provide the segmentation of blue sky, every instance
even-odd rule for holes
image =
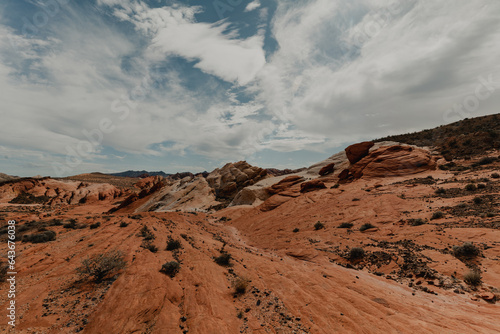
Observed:
[[[95,171],[108,172],[132,169],[161,170],[168,172],[213,170],[226,162],[244,159],[260,167],[297,168],[322,160],[353,142],[428,128],[465,118],[497,113],[500,97],[500,3],[486,0],[471,1],[453,0],[432,1],[260,0],[171,1],[113,0],[3,0],[0,5],[0,95],[1,101],[0,172],[21,176],[38,175],[63,176]]]

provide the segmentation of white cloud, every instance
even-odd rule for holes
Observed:
[[[446,110],[474,91],[478,76],[493,73],[500,80],[500,65],[497,60],[500,55],[498,20],[500,5],[489,1],[407,1],[396,7],[391,7],[389,1],[379,1],[377,5],[361,2],[346,6],[341,1],[317,0],[302,4],[280,3],[274,19],[273,31],[280,47],[260,74],[263,103],[279,117],[291,123],[309,135],[324,135],[338,143],[353,141],[429,127],[444,123],[443,115]],[[498,92],[470,117],[497,112],[492,103],[498,97]],[[353,19],[352,25],[342,24],[346,14]]]
[[[260,0],[255,0],[249,3],[248,4],[245,9],[245,12],[249,12],[259,8],[261,5]]]
[[[189,7],[179,6],[173,7],[151,8],[143,5],[136,6],[133,12],[127,7],[116,9],[114,13],[118,18],[132,22],[139,30],[151,37],[152,41],[149,50],[153,59],[160,59],[170,55],[174,55],[197,61],[195,66],[205,72],[216,76],[226,81],[235,82],[241,85],[245,85],[252,81],[265,64],[266,60],[263,49],[263,36],[257,35],[244,39],[237,38],[236,32],[223,33],[229,29],[228,23],[216,24],[200,23],[195,21],[194,15],[200,10],[196,7]]]

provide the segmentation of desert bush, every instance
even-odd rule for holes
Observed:
[[[416,219],[410,219],[409,222],[411,226],[417,226],[424,225],[426,223],[424,219],[420,218]]]
[[[167,240],[167,245],[166,250],[169,251],[173,251],[181,248],[181,246],[182,246],[180,241],[176,239],[169,238],[168,242]]]
[[[486,184],[481,183],[477,185],[477,188],[480,189],[485,189],[486,188]]]
[[[145,238],[143,239],[146,240],[151,240],[155,239],[155,236],[148,227],[149,226],[144,225],[143,226],[140,231],[138,236]]]
[[[38,197],[28,193],[24,192],[22,192],[15,198],[8,202],[14,204],[43,204],[50,200],[50,197],[46,196],[38,196]]]
[[[437,211],[433,213],[431,217],[431,220],[440,219],[444,217],[446,215],[441,211]]]
[[[43,232],[28,235],[24,235],[22,239],[23,242],[39,243],[43,243],[55,240],[56,238],[56,233],[53,231],[48,230],[50,231],[41,231]]]
[[[158,249],[150,240],[143,240],[141,247],[150,251],[153,253],[155,253],[159,250]]]
[[[470,191],[475,191],[477,188],[475,184],[468,184],[465,186],[465,190]]]
[[[469,285],[474,287],[480,285],[481,283],[481,276],[479,272],[477,271],[470,271],[464,274],[464,282]]]
[[[85,228],[85,225],[81,224],[77,224],[77,220],[73,219],[70,219],[67,223],[63,224],[63,227],[67,229],[80,229]]]
[[[364,257],[365,253],[364,249],[359,247],[353,247],[355,248],[351,248],[349,252],[349,259],[351,260],[355,260],[360,259]]]
[[[298,233],[300,231],[299,228],[294,228],[292,232],[294,233]]]
[[[180,268],[180,264],[176,261],[171,261],[162,265],[160,272],[161,272],[171,277],[172,278],[179,272]]]
[[[76,269],[77,273],[88,277],[92,277],[95,282],[100,282],[107,276],[126,267],[126,262],[123,253],[120,251],[114,250],[103,254],[97,254],[89,258],[82,260],[81,266]]]
[[[480,254],[480,250],[474,244],[467,242],[460,246],[453,246],[452,251],[453,249],[453,254],[455,257],[470,258],[478,256]]]
[[[138,220],[142,218],[142,216],[138,214],[134,215],[129,216],[129,218],[133,219]]]
[[[485,215],[489,218],[491,218],[496,216],[496,213],[492,212],[489,212]]]
[[[314,228],[315,230],[319,230],[325,228],[325,225],[319,221],[316,224],[315,222]]]
[[[366,223],[362,225],[359,229],[359,231],[363,231],[376,227],[370,223]]]
[[[353,223],[349,223],[345,222],[343,223],[342,223],[337,227],[340,228],[344,228],[348,229],[353,227]]]
[[[239,295],[244,294],[247,290],[249,284],[249,280],[245,278],[238,277],[232,284],[234,289],[235,294]]]
[[[99,227],[100,227],[101,223],[100,222],[96,222],[96,223],[90,225],[90,229],[95,229]]]
[[[229,253],[225,252],[221,252],[221,255],[217,257],[214,258],[214,260],[218,265],[223,266],[229,266],[230,264],[231,256]]]
[[[128,223],[122,221],[119,226],[119,227],[124,228],[122,227],[127,227],[128,225]]]
[[[500,174],[498,173],[494,173],[490,175],[492,176],[491,177],[496,179],[500,178]]]
[[[480,197],[475,197],[473,200],[474,204],[478,205],[483,203],[483,199]]]
[[[62,226],[63,224],[61,219],[57,219],[56,218],[52,219],[49,223],[50,226]]]
[[[473,165],[480,166],[490,164],[496,161],[497,159],[493,157],[485,157],[481,159],[476,163]]]
[[[435,194],[442,195],[440,194],[445,194],[446,192],[447,191],[443,188],[439,188],[435,190]]]

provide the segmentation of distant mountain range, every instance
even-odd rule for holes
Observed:
[[[116,173],[108,173],[107,175],[117,176],[124,177],[130,177],[134,178],[141,177],[146,175],[151,176],[155,176],[160,175],[158,176],[166,177],[170,175],[171,174],[167,174],[162,171],[156,171],[150,172],[145,170],[141,171],[136,171],[130,170],[128,171]]]

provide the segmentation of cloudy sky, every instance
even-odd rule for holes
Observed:
[[[262,167],[297,168],[322,160],[354,142],[429,128],[461,119],[500,112],[500,2],[488,0],[411,0],[397,1],[375,0],[186,0],[1,0],[0,5],[0,172],[19,176],[40,175],[62,176],[95,171],[110,172],[132,169],[161,170],[167,172],[211,170],[229,161],[245,160]]]

